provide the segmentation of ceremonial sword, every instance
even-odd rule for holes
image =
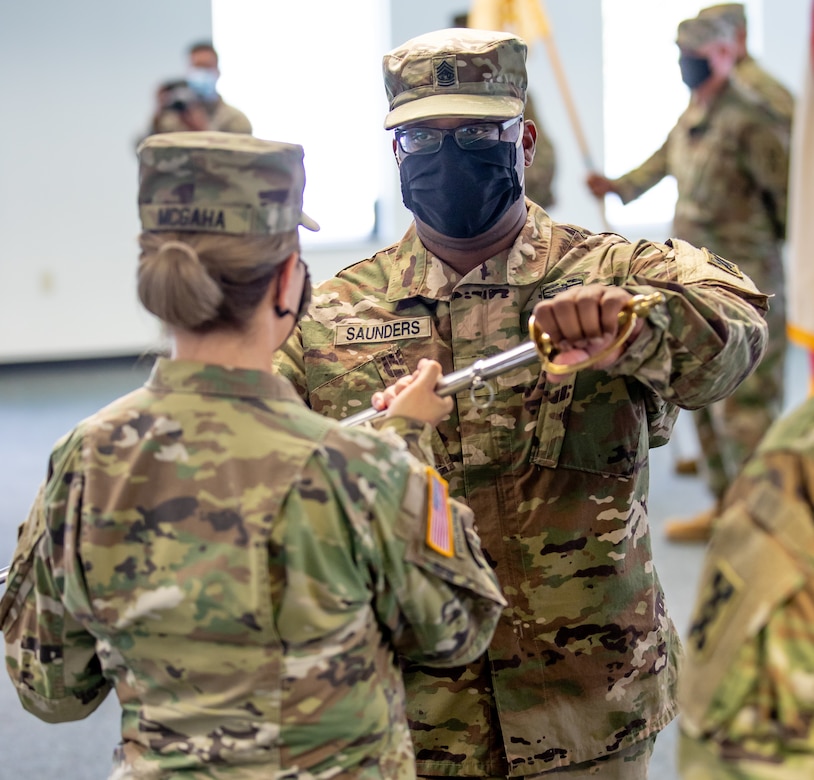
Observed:
[[[441,377],[435,387],[436,394],[443,397],[455,394],[469,388],[476,406],[487,408],[495,394],[488,380],[517,368],[539,361],[544,371],[556,375],[567,375],[593,366],[624,344],[632,333],[637,318],[646,316],[654,305],[665,300],[662,293],[656,292],[648,295],[636,294],[627,302],[619,313],[619,333],[612,343],[587,359],[571,364],[553,363],[553,358],[559,353],[548,334],[542,331],[531,314],[528,323],[529,341],[491,357],[477,360],[472,365]],[[383,417],[387,411],[378,411],[372,407],[339,421],[342,426],[351,427]],[[474,392],[485,387],[490,391],[486,402],[476,402]],[[7,581],[10,566],[0,568],[0,585]]]

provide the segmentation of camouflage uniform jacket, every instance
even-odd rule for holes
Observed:
[[[247,116],[241,111],[235,107],[227,103],[221,97],[210,111],[210,130],[228,132],[250,134],[252,133],[252,126]]]
[[[733,71],[732,78],[740,90],[754,101],[761,104],[771,112],[789,132],[794,112],[794,98],[790,91],[774,77],[759,65],[755,59],[748,55],[737,63]]]
[[[215,103],[206,106],[210,124],[208,130],[215,131],[252,134],[252,126],[247,116],[237,108],[220,99]],[[182,121],[179,112],[167,109],[161,112],[156,118],[151,128],[150,133],[157,133],[187,131],[189,127]]]
[[[747,760],[764,764],[767,777],[814,778],[814,699],[811,694],[814,663],[814,398],[808,401],[774,425],[727,495],[724,509],[708,546],[698,595],[688,635],[687,660],[679,688],[682,711],[682,728],[688,748],[692,739],[708,746],[710,761],[717,767],[716,756],[723,756],[730,767]]]
[[[9,673],[26,708],[46,721],[73,720],[92,713],[113,686],[123,708],[122,737],[112,778],[347,779],[401,780],[415,777],[413,753],[404,712],[404,689],[394,650],[432,664],[467,662],[484,652],[504,601],[478,546],[470,510],[454,502],[447,504],[437,474],[408,454],[404,440],[390,432],[349,431],[309,411],[283,378],[271,374],[188,362],[159,360],[147,384],[84,421],[54,447],[48,478],[21,533],[0,611]],[[433,527],[433,549],[424,536]]]
[[[669,174],[676,178],[678,193],[672,233],[696,246],[702,246],[738,264],[763,292],[776,294],[771,309],[783,309],[784,277],[780,247],[786,231],[788,168],[788,145],[780,142],[775,120],[760,106],[748,100],[733,85],[728,85],[707,108],[691,103],[669,134],[663,146],[638,168],[615,180],[616,189],[625,204],[636,198]]]
[[[413,225],[401,241],[320,284],[301,328],[277,355],[277,364],[316,411],[340,418],[367,406],[371,394],[414,368],[421,357],[436,358],[448,373],[526,342],[528,317],[537,301],[579,283],[617,284],[637,294],[662,290],[667,302],[650,312],[650,322],[611,373],[586,371],[558,385],[547,383],[536,366],[517,369],[496,379],[490,408],[477,408],[490,398],[487,388],[457,394],[455,411],[435,433],[436,462],[449,480],[451,492],[472,506],[484,548],[509,601],[486,658],[450,672],[411,665],[406,670],[408,705],[420,774],[482,776],[523,775],[586,760],[626,747],[662,728],[674,715],[673,693],[679,645],[653,565],[647,516],[648,444],[665,442],[677,404],[695,408],[727,395],[754,366],[765,348],[766,326],[753,304],[765,306],[765,297],[720,259],[677,240],[673,245],[627,241],[613,234],[596,235],[554,221],[528,199],[529,217],[513,246],[462,277],[422,247]]]

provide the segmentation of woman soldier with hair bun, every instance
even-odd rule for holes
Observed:
[[[110,778],[363,778],[392,780],[416,777],[396,654],[436,665],[462,664],[481,655],[491,637],[504,601],[481,551],[469,509],[447,498],[446,485],[432,467],[427,441],[432,426],[448,413],[452,402],[433,393],[441,368],[430,361],[376,401],[388,409],[382,431],[348,429],[308,410],[285,379],[270,372],[274,352],[290,334],[311,294],[307,270],[299,255],[298,226],[318,228],[301,210],[304,179],[302,147],[224,133],[194,132],[152,135],[139,146],[141,238],[137,291],[144,306],[167,326],[171,356],[158,359],[146,384],[82,421],[55,445],[43,487],[21,529],[0,611],[8,671],[25,709],[51,723],[87,717],[114,688],[122,708],[122,736]]]

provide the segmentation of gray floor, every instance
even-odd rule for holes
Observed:
[[[100,363],[55,364],[39,366],[0,366],[0,564],[9,561],[13,551],[18,523],[24,518],[37,487],[45,473],[48,453],[55,440],[78,420],[118,396],[140,385],[149,371],[149,360],[123,360]],[[113,697],[84,722],[55,725],[44,724],[23,711],[7,678],[0,670],[0,780],[102,780],[107,777],[111,751],[118,738],[118,705]],[[677,456],[694,454],[697,445],[690,419],[682,415],[673,443],[652,453],[652,476],[650,508],[655,559],[674,621],[681,631],[687,625],[703,548],[666,544],[661,530],[668,517],[688,515],[708,507],[709,496],[698,478],[674,476],[671,465]],[[652,780],[678,780],[674,766],[676,731],[675,722],[660,735],[651,767]],[[795,405],[805,398],[808,378],[805,356],[801,350],[790,348],[787,408]]]

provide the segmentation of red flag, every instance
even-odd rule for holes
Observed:
[[[808,54],[802,89],[796,104],[793,123],[790,162],[789,207],[789,265],[788,294],[789,298],[788,333],[790,340],[808,349],[811,372],[810,388],[814,390],[814,283],[814,1],[812,3],[809,26]]]

